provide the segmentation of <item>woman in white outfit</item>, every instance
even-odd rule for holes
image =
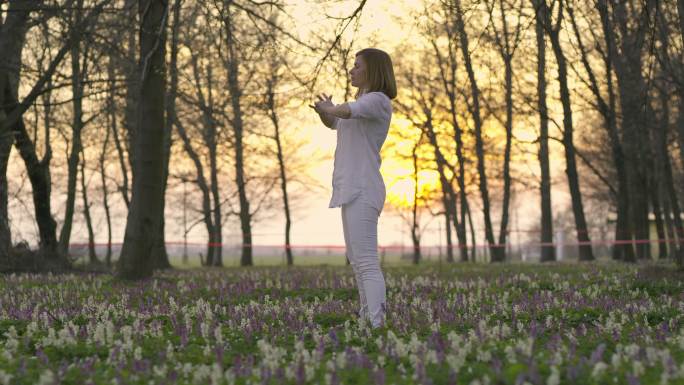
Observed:
[[[352,86],[358,88],[355,101],[335,105],[329,95],[321,94],[312,107],[325,125],[337,131],[337,144],[335,153],[333,179],[333,192],[329,207],[341,207],[344,236],[348,258],[355,274],[361,302],[360,317],[368,319],[374,328],[385,324],[386,291],[384,278],[379,263],[377,249],[377,229],[378,219],[384,204],[386,191],[380,171],[381,160],[380,151],[388,133],[392,111],[391,100],[396,97],[396,84],[391,60],[388,54],[378,49],[366,48],[356,54],[354,66],[350,71]]]

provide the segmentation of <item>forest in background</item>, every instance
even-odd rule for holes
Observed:
[[[322,86],[336,85],[347,101],[354,95],[346,73],[362,43],[354,39],[366,1],[337,3],[339,14],[320,14],[333,28],[309,31],[310,36],[299,36],[298,21],[283,1],[157,1],[71,0],[61,1],[1,1],[0,67],[0,265],[9,270],[23,259],[42,258],[58,265],[69,265],[68,252],[75,221],[85,222],[90,246],[103,235],[108,244],[123,238],[119,273],[131,277],[148,275],[155,268],[169,267],[164,240],[165,204],[180,201],[183,187],[193,206],[191,221],[206,229],[207,247],[203,264],[221,267],[225,223],[239,222],[242,266],[253,265],[253,228],[277,215],[285,217],[284,244],[289,245],[292,211],[306,207],[306,188],[321,183],[312,179],[307,168],[324,157],[301,151],[307,141],[296,134],[299,112]],[[538,190],[538,234],[542,261],[556,260],[553,236],[559,218],[552,208],[552,185],[562,184],[571,196],[571,219],[582,260],[594,260],[592,221],[607,213],[614,213],[612,258],[630,262],[651,257],[650,222],[656,222],[659,256],[683,263],[681,208],[684,149],[684,69],[682,57],[684,34],[684,1],[553,0],[443,1],[426,1],[401,22],[414,33],[391,53],[400,92],[394,103],[393,124],[382,162],[397,162],[414,181],[413,198],[402,202],[387,199],[406,219],[414,246],[413,261],[420,262],[421,216],[436,216],[443,221],[449,261],[472,261],[475,243],[487,243],[491,261],[505,261],[510,235],[511,193],[516,190]],[[38,250],[28,252],[13,245],[12,214],[31,212],[38,229]],[[117,207],[127,212],[125,236],[112,234],[112,221],[123,221],[124,216],[112,216]],[[99,257],[91,246],[90,261],[113,264],[111,246]],[[555,155],[564,171],[562,179],[552,177]],[[421,190],[426,171],[438,182]],[[95,216],[105,217],[105,226],[95,227]],[[288,265],[295,262],[290,248],[286,247]]]

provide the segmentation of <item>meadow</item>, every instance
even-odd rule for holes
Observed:
[[[474,384],[684,384],[684,278],[671,267],[606,263],[506,264],[448,264],[426,263],[419,266],[386,266],[384,270],[388,293],[388,314],[385,326],[374,330],[357,318],[358,296],[350,266],[267,267],[175,270],[157,273],[152,279],[136,283],[120,282],[108,274],[22,275],[0,275],[0,384]]]

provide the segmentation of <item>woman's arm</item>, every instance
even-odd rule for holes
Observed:
[[[323,123],[327,126],[332,128],[335,118],[348,119],[351,115],[351,110],[347,103],[345,103],[338,105],[333,104],[330,95],[321,94],[318,96],[318,100],[314,105],[310,105],[319,115]]]
[[[346,102],[338,105],[331,104],[333,102],[324,102],[319,105],[319,110],[326,114],[336,117],[344,119],[350,118],[351,114],[351,110]]]
[[[325,113],[319,113],[319,117],[324,125],[332,129],[334,129],[333,125],[334,125],[336,117]]]

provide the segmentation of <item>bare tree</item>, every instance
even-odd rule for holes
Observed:
[[[76,191],[76,186],[81,152],[82,154],[82,132],[85,126],[83,108],[84,91],[86,78],[88,70],[88,46],[81,47],[81,41],[74,43],[70,50],[71,66],[72,92],[72,101],[73,109],[70,148],[70,154],[67,162],[68,170],[66,209],[64,218],[59,238],[59,250],[61,254],[68,255],[69,247],[71,236],[73,218],[75,209]],[[69,19],[70,24],[75,25],[80,24],[82,16],[83,0],[77,0],[75,5],[76,7],[72,12]]]
[[[173,7],[173,18],[171,24],[171,38],[169,72],[170,76],[169,83],[169,87],[166,98],[166,112],[164,129],[163,166],[163,192],[164,198],[162,202],[161,214],[159,218],[160,223],[153,253],[153,261],[155,268],[160,268],[167,269],[171,267],[166,249],[165,236],[165,215],[167,184],[169,172],[169,162],[171,153],[173,124],[173,118],[175,114],[178,81],[177,60],[179,43],[178,38],[180,26],[180,16],[182,0],[175,0]]]
[[[25,41],[25,35],[28,29],[28,19],[30,11],[40,1],[9,1],[7,17],[0,21],[0,50],[3,54],[0,59],[0,107],[0,155],[0,256],[7,256],[11,247],[11,233],[9,225],[7,168],[11,148],[14,141],[9,125],[4,123],[11,108],[11,99],[18,99],[19,73],[21,62],[21,54]]]
[[[479,178],[479,186],[482,203],[485,229],[485,235],[489,248],[492,262],[501,262],[505,260],[505,247],[495,242],[490,210],[490,197],[487,179],[484,144],[482,129],[483,125],[482,113],[480,105],[480,89],[478,85],[472,60],[469,44],[469,37],[465,28],[464,15],[460,0],[455,0],[452,6],[455,7],[455,23],[462,53],[469,81],[471,102],[469,104],[469,109],[474,123],[477,161],[477,167]]]
[[[453,190],[452,183],[446,179],[446,175],[442,175],[445,169],[445,164],[440,159],[446,158],[441,154],[436,154],[440,173],[440,178],[444,179],[441,183],[447,187],[444,203],[445,207],[445,216],[450,218],[455,228],[458,240],[460,257],[461,261],[468,261],[466,225],[466,214],[468,210],[468,201],[465,182],[465,173],[466,158],[463,139],[463,130],[457,118],[458,114],[456,97],[457,93],[457,48],[456,29],[454,24],[455,16],[454,8],[443,3],[440,9],[444,12],[443,29],[447,38],[446,54],[442,52],[443,48],[438,45],[438,36],[430,36],[430,43],[433,49],[439,71],[439,82],[443,88],[443,92],[448,100],[446,108],[448,112],[453,132],[453,139],[455,143],[456,162],[458,163],[458,171],[452,166],[447,167],[452,171],[458,184],[458,197]],[[447,226],[447,241],[450,246],[451,239],[450,226]],[[433,139],[433,135],[428,135],[429,141],[436,148],[437,141]],[[448,248],[447,260],[451,260],[451,248]],[[460,203],[460,218],[457,212],[457,202]]]
[[[539,117],[540,122],[539,139],[539,147],[538,156],[540,164],[541,176],[540,188],[541,204],[541,261],[556,261],[555,248],[553,245],[553,220],[551,200],[551,178],[549,160],[549,121],[547,100],[546,63],[546,43],[542,15],[539,14],[542,8],[538,8],[535,17],[535,31],[537,47],[537,90]]]
[[[500,15],[498,19],[501,23],[500,31],[494,23],[490,23],[496,48],[504,64],[504,79],[506,114],[505,123],[506,139],[503,164],[503,177],[504,181],[501,220],[500,224],[498,244],[505,246],[507,242],[511,183],[510,165],[511,161],[511,150],[513,138],[513,111],[514,107],[513,98],[513,59],[516,51],[522,39],[523,24],[521,20],[523,13],[523,1],[509,5],[502,0],[486,0],[485,4],[491,19],[496,21],[494,1],[498,4]],[[517,18],[513,31],[509,31],[510,26],[507,17],[511,10]]]
[[[580,244],[579,248],[580,252],[579,259],[583,261],[593,260],[594,258],[586,220],[580,187],[575,155],[575,148],[573,134],[573,112],[568,84],[567,61],[560,39],[560,32],[564,9],[563,0],[558,0],[556,20],[552,22],[552,17],[554,1],[550,9],[547,5],[546,0],[531,0],[537,14],[542,17],[544,28],[550,40],[558,68],[558,78],[560,89],[561,101],[563,108],[563,132],[562,141],[565,152],[566,169],[576,227],[577,238]]]
[[[290,237],[292,222],[290,208],[290,203],[287,186],[288,186],[287,169],[284,158],[280,122],[277,111],[280,103],[276,99],[276,94],[275,90],[281,81],[281,77],[280,73],[282,69],[278,58],[275,54],[270,62],[269,71],[271,75],[266,81],[266,108],[274,128],[273,140],[275,141],[277,152],[278,166],[280,173],[280,183],[283,200],[283,205],[285,216],[285,249],[287,261],[287,265],[290,266],[294,264]]]
[[[580,54],[580,59],[587,76],[587,85],[595,100],[594,104],[604,120],[604,127],[610,140],[610,147],[614,165],[617,175],[616,199],[617,203],[617,217],[615,229],[615,238],[618,242],[613,246],[613,259],[634,260],[634,252],[633,245],[628,242],[632,240],[633,233],[631,227],[629,204],[629,192],[627,186],[627,172],[625,162],[625,156],[619,131],[616,107],[617,99],[614,88],[612,64],[613,60],[612,51],[608,47],[612,33],[610,29],[603,34],[603,45],[601,41],[595,41],[593,46],[597,47],[603,67],[607,97],[604,94],[596,72],[590,63],[589,50],[585,44],[576,20],[574,3],[569,2],[567,6],[568,14]],[[596,35],[592,29],[592,35]]]

